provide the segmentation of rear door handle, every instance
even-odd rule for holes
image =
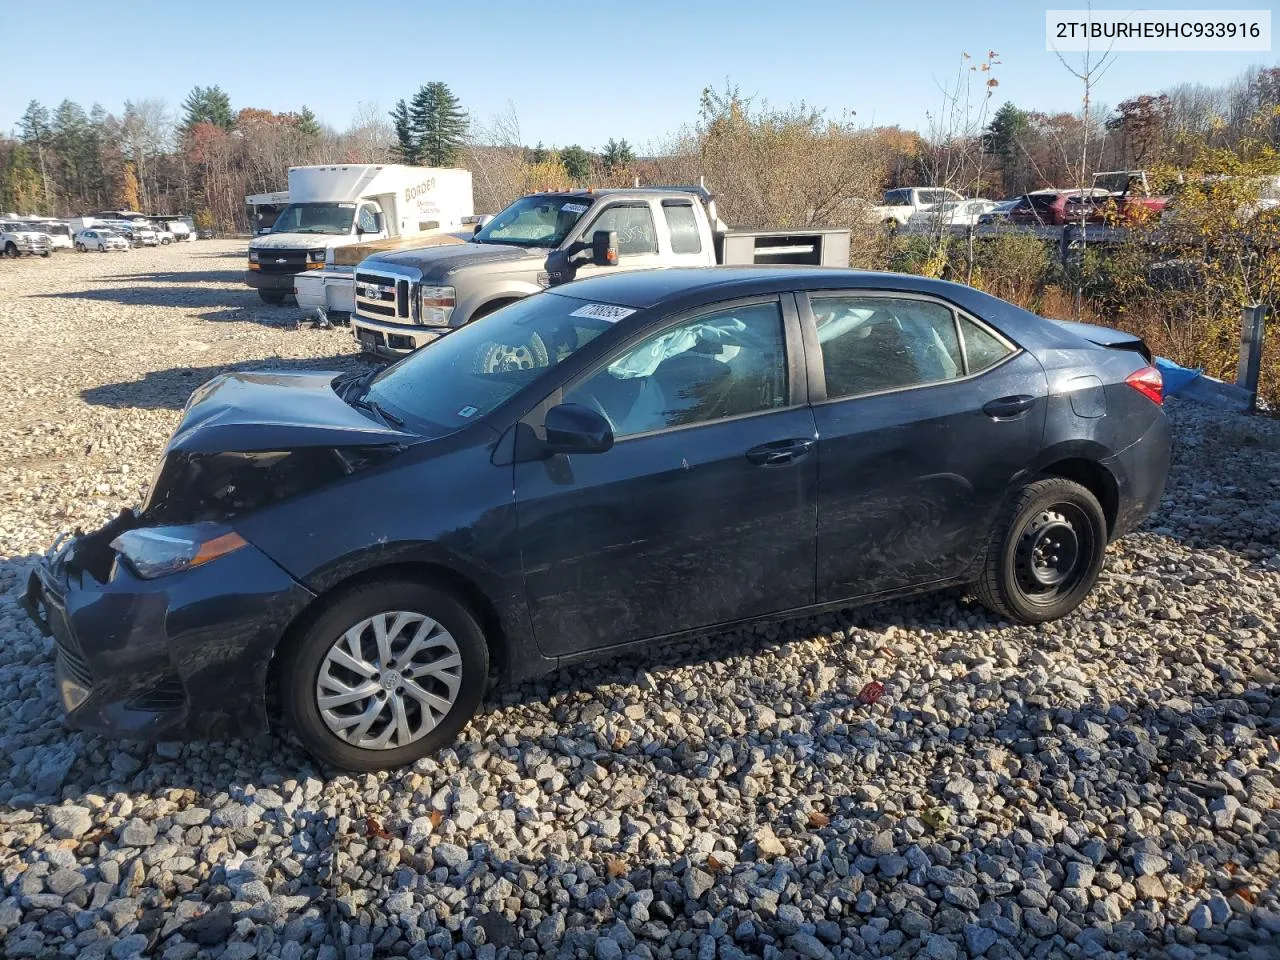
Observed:
[[[751,463],[764,466],[779,465],[795,461],[808,454],[814,445],[813,439],[794,438],[767,443],[753,448],[747,452],[746,456]]]
[[[1035,397],[1030,395],[1013,395],[992,400],[986,403],[982,409],[985,414],[995,419],[1011,419],[1017,417],[1031,409],[1035,402]]]

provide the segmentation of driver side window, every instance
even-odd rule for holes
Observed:
[[[787,377],[782,319],[777,301],[751,304],[705,314],[651,335],[613,359],[607,366],[565,395],[564,401],[590,406],[604,415],[618,438],[779,408],[787,405]]]
[[[616,204],[606,208],[583,234],[583,239],[589,242],[596,231],[612,231],[617,233],[619,256],[658,253],[658,244],[651,211],[647,203]]]

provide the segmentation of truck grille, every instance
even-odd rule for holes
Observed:
[[[295,274],[303,272],[306,268],[307,256],[307,251],[303,250],[271,249],[263,249],[258,251],[260,272],[278,274]]]
[[[407,277],[362,270],[355,273],[355,299],[357,312],[370,317],[409,321],[411,317],[410,300],[411,282]]]

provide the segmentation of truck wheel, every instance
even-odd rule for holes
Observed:
[[[287,295],[284,291],[274,290],[259,289],[258,294],[263,302],[274,305],[282,305]]]
[[[417,581],[388,580],[359,586],[335,598],[282,653],[279,690],[286,720],[314,756],[342,770],[364,772],[406,765],[450,743],[480,705],[488,677],[488,645],[473,612],[449,592]]]
[[[51,251],[47,250],[46,250],[41,253],[42,258],[47,258],[51,256]]]
[[[170,240],[166,238],[162,238],[161,243],[163,245],[168,245],[170,242]]]
[[[4,250],[5,255],[10,258],[16,258],[20,255],[17,246],[12,240],[6,243]]]
[[[75,250],[80,253],[88,252],[83,243],[79,242],[75,242]]]
[[[1047,478],[1027,484],[1011,496],[995,524],[984,559],[977,591],[980,601],[993,612],[1022,623],[1040,623],[1059,618],[1073,611],[1091,592],[1103,565],[1108,533],[1104,512],[1092,492],[1075,482],[1061,478]]]
[[[508,344],[493,342],[487,344],[482,354],[475,362],[475,373],[485,375],[514,370],[543,368],[547,366],[549,361],[549,354],[541,336],[536,332],[530,334],[529,339],[523,343],[515,344]]]

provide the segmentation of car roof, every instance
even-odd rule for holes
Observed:
[[[747,266],[729,267],[672,268],[617,272],[552,287],[546,294],[627,307],[640,311],[654,310],[668,314],[726,301],[790,291],[859,290],[926,295],[944,300],[981,319],[994,324],[1001,332],[1027,346],[1061,339],[1061,333],[1046,320],[1015,305],[963,284],[908,274],[806,266]]]
[[[598,301],[641,309],[698,304],[786,291],[861,288],[882,289],[929,293],[954,299],[957,291],[978,292],[960,285],[913,275],[848,269],[798,266],[717,266],[627,271],[597,276],[553,288],[550,292],[587,300]]]

